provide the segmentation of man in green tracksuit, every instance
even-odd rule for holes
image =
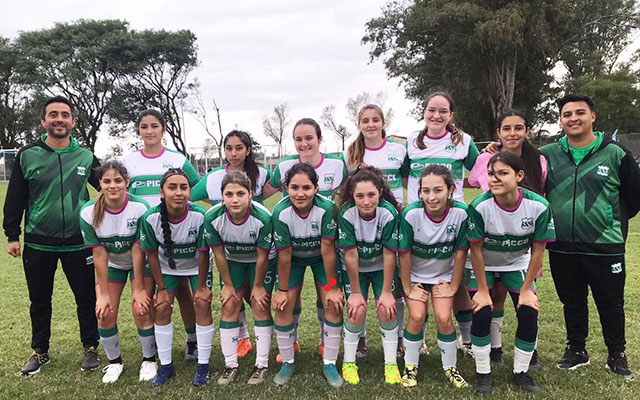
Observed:
[[[547,245],[551,270],[558,295],[563,304],[567,335],[567,345],[564,356],[557,364],[558,368],[573,370],[589,363],[589,358],[585,345],[588,332],[588,288],[590,288],[599,314],[604,338],[609,354],[606,365],[607,370],[632,380],[633,374],[628,366],[625,354],[624,286],[625,282],[625,244],[628,228],[628,220],[640,211],[640,170],[631,153],[600,132],[592,132],[596,117],[593,101],[587,96],[569,94],[557,101],[560,112],[560,120],[565,137],[540,149],[548,160],[548,175],[546,183],[546,193],[554,216],[557,240]]]
[[[14,163],[4,205],[4,230],[8,240],[8,253],[14,257],[22,256],[29,294],[33,354],[20,372],[24,375],[36,374],[50,360],[48,354],[51,329],[51,303],[55,272],[59,259],[75,298],[81,339],[84,348],[82,370],[91,370],[100,366],[97,354],[98,337],[95,307],[94,265],[91,251],[84,246],[79,223],[80,208],[88,199],[87,182],[98,189],[100,187],[94,170],[100,165],[92,152],[79,146],[78,142],[69,135],[75,124],[72,104],[65,97],[57,96],[46,101],[40,122],[47,132],[39,140],[20,149]],[[24,248],[21,253],[19,237],[21,233],[20,223],[24,212]]]

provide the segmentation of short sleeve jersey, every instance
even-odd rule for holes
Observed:
[[[380,169],[385,178],[386,184],[390,188],[399,204],[403,204],[404,199],[402,183],[402,178],[407,176],[409,167],[406,147],[402,144],[384,139],[382,145],[377,148],[372,148],[366,147],[363,159],[364,164]],[[348,150],[345,150],[343,154],[344,161],[348,161]],[[350,173],[356,166],[347,165]]]
[[[270,250],[269,258],[273,259],[277,255],[272,238],[272,226],[271,215],[265,207],[254,200],[250,206],[246,217],[242,222],[237,224],[233,222],[228,210],[223,203],[219,203],[208,210],[205,216],[205,239],[208,246],[224,246],[226,256],[228,260],[240,263],[257,263],[257,248]]]
[[[213,169],[198,182],[193,188],[191,192],[191,200],[196,201],[208,199],[212,205],[216,205],[222,201],[221,184],[224,177],[228,172],[228,165],[224,165]],[[271,173],[269,169],[259,164],[258,167],[259,175],[256,184],[256,192],[253,197],[253,200],[263,204],[263,199],[262,190],[267,181],[269,181],[271,177]]]
[[[275,244],[278,249],[292,247],[292,264],[300,266],[306,266],[311,264],[322,263],[321,252],[321,240],[335,240],[337,235],[336,209],[334,203],[320,195],[316,195],[311,209],[306,217],[301,217],[287,196],[274,206],[272,218]]]
[[[123,270],[130,270],[133,266],[131,248],[134,242],[138,240],[138,224],[140,217],[148,210],[148,204],[142,199],[134,195],[127,194],[124,206],[118,212],[111,212],[105,208],[103,220],[97,230],[92,226],[95,203],[95,199],[88,201],[80,211],[80,224],[84,243],[89,248],[104,247],[108,254],[108,267]]]
[[[198,275],[199,250],[208,251],[204,237],[204,225],[205,209],[193,203],[188,203],[186,213],[180,221],[169,223],[171,231],[171,238],[174,244],[172,254],[176,264],[176,269],[171,269],[169,266],[161,220],[160,206],[151,207],[142,217],[140,221],[140,246],[142,251],[147,252],[158,251],[159,260],[163,274],[181,276]]]
[[[411,282],[430,284],[436,284],[441,280],[450,282],[452,278],[453,267],[456,251],[461,250],[466,251],[468,247],[467,236],[467,206],[461,202],[452,199],[441,221],[434,221],[426,212],[421,201],[417,201],[409,205],[402,213],[399,223],[399,252],[411,252]]]
[[[463,183],[464,179],[464,171],[472,169],[479,153],[473,139],[466,133],[462,133],[462,141],[455,146],[451,140],[451,133],[447,131],[442,137],[436,138],[432,138],[426,135],[424,137],[424,143],[427,147],[421,150],[417,146],[416,142],[419,132],[414,132],[408,136],[406,143],[410,169],[407,188],[407,201],[410,204],[420,199],[418,193],[420,186],[419,178],[424,168],[432,164],[438,164],[445,165],[451,172],[455,182],[456,187],[453,198],[464,203]]]
[[[344,250],[357,248],[359,261],[359,272],[371,272],[383,270],[383,247],[396,252],[398,245],[397,227],[398,217],[398,212],[391,204],[384,200],[380,200],[374,216],[369,219],[361,217],[355,204],[349,203],[341,207],[338,219],[339,233],[338,240],[343,268],[347,268],[344,262]]]
[[[322,158],[319,164],[314,167],[319,179],[318,181],[319,193],[330,200],[334,199],[335,193],[347,176],[347,169],[342,157],[329,154],[322,154]],[[300,162],[298,154],[284,158],[280,161],[276,167],[270,181],[272,187],[283,190],[283,196],[287,197],[286,190],[282,185],[287,172],[292,166]]]
[[[188,177],[190,186],[196,185],[199,180],[199,175],[191,163],[182,153],[168,149],[163,148],[162,152],[156,156],[151,157],[146,155],[141,151],[129,154],[121,160],[127,169],[130,178],[129,193],[137,195],[147,201],[152,207],[158,205],[160,201],[160,197],[159,193],[161,176],[169,169],[174,168],[180,168],[185,172]]]
[[[484,193],[473,200],[468,209],[468,241],[473,242],[483,242],[483,255],[486,271],[502,272],[528,269],[530,258],[530,249],[533,242],[550,242],[555,240],[555,232],[554,223],[548,202],[542,197],[527,189],[519,188],[520,196],[516,207],[512,210],[506,209],[497,203],[496,199],[490,191]]]

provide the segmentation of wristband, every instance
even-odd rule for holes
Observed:
[[[283,292],[287,293],[289,290],[290,289],[284,289],[280,288],[277,290]]]

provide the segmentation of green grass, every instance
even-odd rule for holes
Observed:
[[[453,389],[447,384],[441,370],[439,352],[436,347],[434,323],[429,323],[428,342],[431,354],[421,359],[418,387],[410,391],[399,386],[390,387],[383,383],[383,357],[375,313],[368,313],[369,357],[358,361],[362,383],[355,387],[348,386],[338,390],[330,389],[322,377],[321,362],[317,353],[318,331],[315,313],[315,295],[309,273],[305,285],[300,333],[301,352],[296,355],[297,370],[291,385],[278,389],[270,382],[257,387],[246,386],[255,355],[254,351],[240,361],[240,372],[236,382],[227,387],[218,387],[215,382],[224,365],[217,336],[211,358],[212,382],[201,388],[193,388],[190,383],[195,366],[183,361],[185,336],[180,318],[175,316],[174,360],[177,376],[164,388],[152,389],[149,383],[141,384],[136,381],[141,354],[135,327],[126,305],[130,300],[129,287],[124,292],[119,324],[125,371],[116,384],[103,385],[100,371],[86,373],[80,372],[81,348],[73,298],[60,267],[56,276],[50,356],[53,360],[39,375],[21,378],[17,373],[31,353],[30,338],[29,302],[21,260],[12,258],[2,251],[0,257],[2,267],[0,325],[0,399],[16,399],[118,398],[144,399],[159,398],[182,398],[205,399],[225,397],[231,399],[254,398],[359,398],[376,399],[399,398],[477,398],[472,390],[461,391]],[[545,366],[541,372],[533,372],[534,377],[544,390],[542,398],[574,399],[581,398],[605,398],[630,399],[640,396],[638,382],[628,382],[605,372],[606,352],[596,311],[591,301],[589,349],[592,365],[573,372],[561,371],[554,366],[564,350],[564,324],[561,306],[557,297],[546,261],[543,278],[539,282],[541,309],[540,318],[539,351]],[[627,253],[627,278],[626,303],[628,354],[631,368],[640,373],[640,284],[640,217],[631,222]],[[494,369],[494,398],[515,399],[529,396],[513,389],[510,380],[515,320],[513,308],[507,308],[503,336],[507,365]],[[474,366],[472,359],[459,359],[458,365],[463,375],[469,382],[473,382]],[[271,376],[280,368],[274,361],[277,350],[274,337],[271,356]],[[214,320],[219,320],[221,306],[214,304]],[[5,184],[0,184],[0,203],[4,204]],[[272,208],[278,197],[267,200],[267,207]],[[479,191],[467,191],[468,201]],[[2,235],[0,248],[6,248],[6,238]]]

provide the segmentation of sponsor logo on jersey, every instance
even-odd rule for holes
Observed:
[[[274,231],[273,236],[274,240],[277,241],[281,241],[283,239],[281,235],[279,233],[275,232]]]
[[[392,239],[395,240],[399,240],[400,236],[401,236],[398,232],[394,232],[392,235]]]
[[[149,180],[144,180],[136,181],[131,183],[131,188],[135,189],[139,188],[148,187],[160,187],[160,180],[158,179],[147,179]]]
[[[397,178],[396,174],[385,174],[384,176],[386,181],[389,182],[394,182],[398,179]]]
[[[194,245],[183,248],[174,248],[173,250],[173,254],[191,254],[195,253],[196,249],[196,246]]]
[[[330,230],[338,228],[337,227],[337,225],[335,221],[334,220],[330,221],[327,225],[326,228]]]
[[[533,229],[534,225],[534,221],[532,217],[526,217],[521,219],[521,229],[525,230],[529,230]]]
[[[255,240],[257,237],[257,233],[254,231],[250,231],[249,233],[249,237],[253,240]]]
[[[81,166],[78,166],[77,169],[77,175],[84,176],[86,175],[86,171],[85,167]]]
[[[597,174],[601,176],[608,177],[609,171],[609,167],[607,166],[599,165],[597,168]]]
[[[138,223],[138,219],[136,218],[131,218],[127,219],[127,229],[134,229],[136,228]]]
[[[163,162],[162,164],[162,168],[165,169],[169,169],[173,168],[173,163],[171,162]]]
[[[468,223],[468,229],[471,230],[475,229],[475,223],[469,220]]]
[[[485,238],[484,243],[488,245],[496,245],[504,247],[512,247],[525,245],[529,243],[529,238],[517,239],[510,239],[498,240],[491,238]]]
[[[334,181],[334,175],[324,175],[323,177],[323,181],[325,185],[332,185]]]
[[[620,261],[619,263],[615,263],[611,265],[611,271],[613,274],[617,274],[622,272],[622,264]]]
[[[447,225],[446,232],[447,236],[455,236],[457,228],[457,225],[453,224]]]
[[[346,239],[346,235],[347,237],[346,233],[341,230],[339,233],[339,239]]]
[[[410,165],[411,169],[414,170],[422,170],[424,168],[424,164],[417,162],[412,162]]]
[[[311,224],[311,230],[315,232],[317,232],[319,230],[319,226],[317,221],[312,221]]]
[[[101,244],[107,249],[113,249],[118,250],[123,248],[127,248],[131,247],[132,241],[130,240],[119,240],[112,242],[106,242]]]
[[[264,237],[264,242],[267,243],[271,243],[272,239],[272,235],[273,234],[269,233]]]
[[[455,153],[456,151],[456,146],[452,144],[448,144],[444,149],[445,152],[451,153]]]
[[[388,156],[387,157],[389,162],[397,162],[399,161],[397,157],[393,154],[388,154]]]
[[[197,227],[192,227],[194,226],[190,227],[189,226],[188,232],[188,236],[191,237],[196,237],[197,235]]]

